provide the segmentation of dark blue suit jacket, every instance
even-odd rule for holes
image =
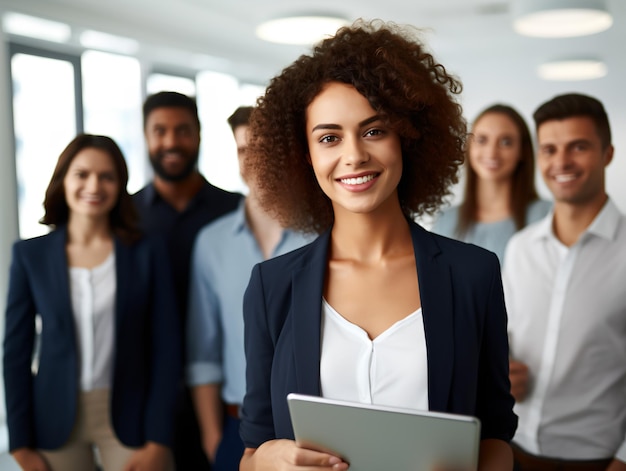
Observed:
[[[414,223],[410,223],[418,274],[427,350],[429,410],[474,415],[482,422],[481,437],[510,441],[515,431],[518,420],[512,410],[514,401],[511,395],[508,374],[508,344],[506,326],[507,321],[498,259],[494,254],[483,249],[430,233]],[[276,438],[293,438],[286,397],[291,392],[320,396],[320,348],[322,299],[330,235],[328,231],[309,245],[290,253],[255,266],[244,300],[247,391],[243,404],[241,434],[246,447],[256,448],[265,441]],[[374,285],[362,289],[376,289]]]
[[[79,388],[79,362],[70,294],[69,276],[65,247],[67,233],[63,226],[44,236],[14,243],[6,315],[4,349],[4,373],[10,450],[25,446],[46,449],[55,449],[63,445],[68,438],[75,422]],[[174,406],[182,368],[180,331],[169,265],[163,245],[144,237],[130,246],[115,239],[116,287],[115,314],[115,339],[111,396],[111,415],[114,430],[121,441],[128,446],[140,446],[148,440],[170,445],[172,440]],[[36,374],[31,373],[31,360],[35,336],[35,316],[41,316],[42,325],[39,367]]]

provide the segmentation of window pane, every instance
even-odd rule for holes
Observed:
[[[14,122],[16,141],[16,158],[18,193],[19,232],[22,239],[48,233],[47,227],[37,223],[43,215],[43,199],[59,154],[76,134],[74,75],[73,65],[67,61],[19,53],[11,57],[12,77],[14,89],[13,100]]]
[[[142,126],[142,114],[141,73],[139,61],[135,58],[94,51],[86,51],[82,57],[84,128],[86,133],[107,135],[115,140],[122,150],[129,168],[129,178],[128,191],[132,193],[138,190],[145,184],[147,163]]]
[[[227,120],[237,107],[241,105],[252,105],[260,93],[259,89],[247,87],[243,88],[233,76],[212,72],[203,72],[198,75],[198,105],[202,129],[202,137],[201,156],[199,164],[200,171],[215,185],[230,191],[247,193],[247,188],[240,176],[234,139]]]
[[[175,91],[190,96],[196,96],[196,85],[194,80],[189,78],[165,74],[154,73],[149,75],[146,86],[148,95],[150,95],[162,91]]]

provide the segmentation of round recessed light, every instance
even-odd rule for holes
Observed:
[[[607,68],[605,63],[599,60],[593,59],[575,59],[573,60],[564,60],[549,62],[540,65],[537,72],[541,79],[555,81],[565,81],[588,80],[604,77],[608,72]]]
[[[339,28],[350,24],[346,19],[332,16],[312,15],[314,16],[297,16],[281,18],[268,21],[263,23],[256,28],[256,33],[258,37],[267,41],[285,44],[308,45],[313,44],[325,38],[334,35]]]
[[[607,11],[605,0],[518,0],[513,5],[512,9],[514,16],[513,26],[516,32],[525,36],[550,38],[583,36],[600,32],[610,28],[613,22],[612,15]]]

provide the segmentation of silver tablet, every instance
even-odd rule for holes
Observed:
[[[301,447],[334,453],[350,463],[350,471],[431,471],[437,469],[454,469],[473,470],[477,469],[480,434],[480,423],[477,418],[469,416],[354,403],[292,393],[287,396],[288,404],[296,441]]]

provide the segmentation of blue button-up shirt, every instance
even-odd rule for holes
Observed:
[[[186,330],[186,347],[187,351],[186,380],[189,386],[222,383],[222,399],[228,404],[242,404],[245,393],[245,357],[244,350],[243,297],[254,265],[264,260],[261,250],[245,219],[245,211],[243,201],[237,210],[222,217],[204,228],[198,235],[193,249],[188,316]],[[313,237],[288,230],[284,230],[272,256],[287,253],[311,241]]]

